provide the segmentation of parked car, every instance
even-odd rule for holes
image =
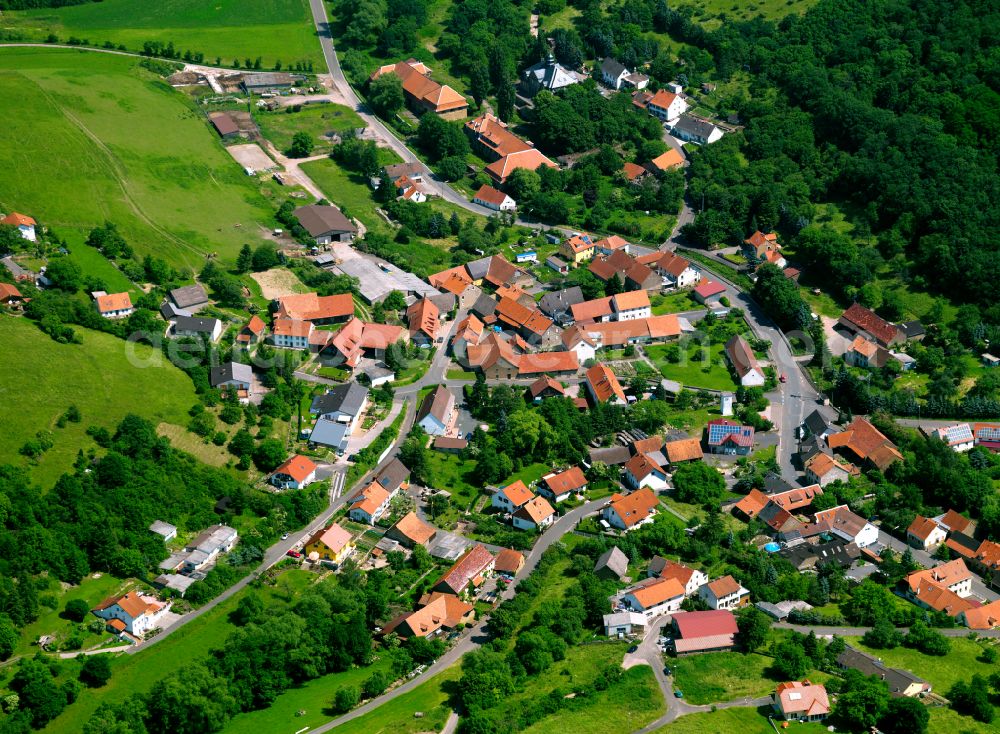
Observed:
[[[779,381],[782,383],[786,383],[787,381],[787,377],[785,373],[781,373],[779,377]]]
[[[291,549],[287,551],[286,555],[290,557],[298,559],[302,557],[302,553],[299,552]]]
[[[678,689],[674,691],[674,693],[675,697],[680,699],[684,697],[683,692]]]
[[[285,532],[287,533],[282,534],[281,539],[282,540],[287,540],[289,536],[289,533]]]
[[[633,645],[629,647],[627,652],[631,654],[637,651],[638,647],[637,645]]]

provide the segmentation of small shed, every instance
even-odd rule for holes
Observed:
[[[608,579],[620,580],[627,574],[629,559],[616,545],[600,556],[595,565],[594,572],[599,578]]]
[[[168,542],[177,537],[177,527],[160,520],[156,520],[149,527],[150,531],[162,537],[164,542]]]

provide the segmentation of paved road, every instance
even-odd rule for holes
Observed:
[[[358,718],[374,710],[432,678],[460,660],[466,653],[474,650],[489,639],[486,633],[487,621],[481,619],[470,633],[465,634],[459,641],[421,674],[407,681],[400,686],[376,698],[340,717],[311,730],[311,734],[320,734],[331,730],[347,722]],[[606,498],[587,503],[570,511],[553,523],[537,541],[525,560],[524,566],[513,582],[502,593],[500,599],[505,600],[513,597],[517,585],[534,571],[543,553],[564,535],[572,530],[585,515],[595,512],[607,502]]]

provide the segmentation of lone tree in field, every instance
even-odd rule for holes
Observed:
[[[312,138],[308,133],[301,131],[294,134],[291,145],[287,151],[287,155],[292,158],[301,158],[308,157],[312,152],[314,146]]]

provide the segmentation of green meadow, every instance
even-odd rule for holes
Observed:
[[[257,180],[246,176],[224,149],[202,115],[185,98],[143,67],[134,59],[84,51],[0,48],[0,96],[19,103],[0,106],[0,209],[24,211],[58,231],[73,245],[81,242],[92,227],[110,219],[140,255],[156,254],[179,268],[200,268],[207,252],[232,260],[244,242],[256,244],[272,221],[274,207],[264,198]]]
[[[192,383],[180,370],[167,363],[142,369],[134,367],[126,357],[126,343],[110,335],[78,328],[84,340],[82,345],[59,344],[41,332],[33,322],[17,317],[0,317],[0,347],[7,358],[7,365],[0,373],[0,400],[6,416],[5,429],[0,437],[0,462],[31,467],[32,479],[47,490],[61,474],[70,469],[79,449],[95,446],[85,432],[87,426],[96,425],[112,430],[126,414],[132,412],[147,418],[155,424],[162,422],[186,425],[188,408],[197,401]],[[20,447],[40,431],[52,431],[53,446],[34,463],[19,454]],[[75,404],[83,415],[80,423],[67,422],[62,429],[55,424],[71,403]],[[136,355],[148,358],[153,348],[134,344]]]
[[[206,63],[214,63],[217,56],[227,65],[238,59],[262,57],[266,68],[271,68],[278,59],[286,65],[300,61],[322,62],[307,0],[158,0],[103,0],[74,6],[4,13],[0,27],[18,31],[30,38],[43,39],[53,32],[64,41],[72,37],[98,45],[110,42],[133,51],[142,50],[145,41],[173,42],[178,51],[203,52]]]

